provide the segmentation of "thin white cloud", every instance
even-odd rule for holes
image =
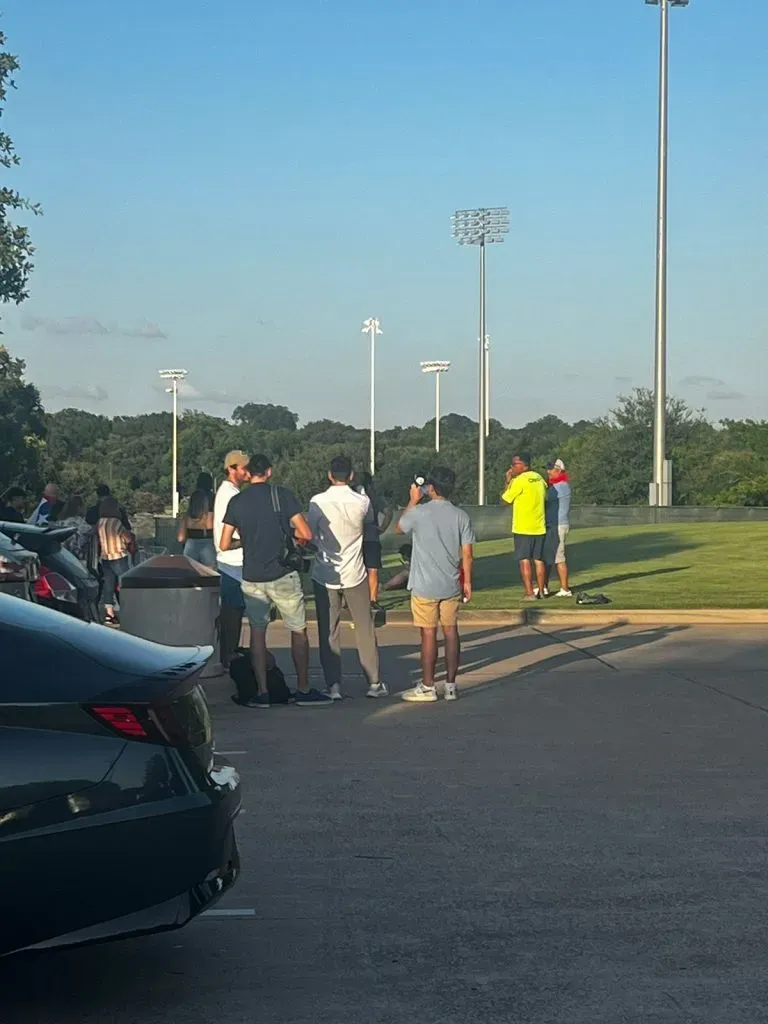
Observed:
[[[102,402],[108,399],[109,395],[102,387],[93,385],[75,385],[67,387],[56,385],[44,385],[40,387],[41,395],[45,398],[59,398],[79,401]]]
[[[202,403],[226,405],[233,407],[241,403],[244,399],[237,395],[222,389],[210,388],[198,388],[186,381],[179,383],[178,392],[180,399],[188,404],[193,403]],[[164,392],[168,389],[165,381],[159,381],[153,385],[153,389],[158,392]]]
[[[701,388],[706,387],[713,388],[724,387],[725,381],[714,377],[703,375],[691,375],[685,377],[680,380],[680,386],[684,387]]]
[[[714,401],[736,401],[745,399],[747,395],[738,391],[724,388],[710,390],[706,395],[706,399]]]
[[[21,326],[24,331],[41,331],[50,335],[101,336],[113,335],[131,338],[156,339],[165,339],[169,336],[157,324],[146,321],[136,326],[130,327],[115,325],[105,325],[94,317],[76,316],[57,318],[25,314],[21,319]]]

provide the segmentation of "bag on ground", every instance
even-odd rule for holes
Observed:
[[[257,684],[249,653],[246,649],[240,648],[234,654],[230,662],[229,672],[237,690],[237,697],[240,702],[248,701],[257,695]],[[288,703],[291,699],[291,694],[282,672],[271,654],[268,654],[267,688],[271,704]]]

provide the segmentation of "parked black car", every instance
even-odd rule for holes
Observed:
[[[99,622],[99,600],[100,584],[97,576],[83,565],[78,558],[64,547],[64,543],[75,531],[73,527],[40,527],[25,523],[0,522],[0,531],[27,550],[36,553],[40,560],[40,577],[34,588],[35,597],[38,603],[89,622]]]
[[[33,600],[33,588],[39,579],[41,569],[39,560],[36,555],[17,544],[4,534],[0,533],[0,593],[28,600]]]
[[[234,884],[240,867],[233,825],[240,803],[239,777],[233,768],[214,760],[211,721],[198,676],[212,648],[175,648],[158,645],[61,615],[32,603],[0,595],[0,896],[0,955],[24,949],[77,944],[182,927]]]

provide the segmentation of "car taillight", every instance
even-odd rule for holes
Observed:
[[[37,598],[43,599],[77,602],[77,590],[68,580],[58,573],[42,566],[40,577],[34,586],[34,593]]]
[[[150,739],[146,728],[133,709],[123,706],[93,706],[88,709],[92,715],[122,735],[134,739]]]
[[[196,749],[212,746],[212,730],[207,704],[200,688],[196,686],[184,694],[152,704],[88,705],[85,709],[103,724],[126,738],[176,747]]]

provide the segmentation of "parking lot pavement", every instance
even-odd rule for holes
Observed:
[[[761,630],[585,628],[579,630],[467,629],[462,698],[457,704],[407,705],[398,700],[367,701],[353,654],[346,655],[350,699],[335,707],[310,711],[293,707],[248,712],[231,704],[225,682],[209,684],[220,756],[236,764],[243,775],[245,812],[239,822],[244,874],[220,907],[231,915],[208,917],[177,933],[103,947],[0,962],[3,1024],[160,1024],[368,1022],[439,1024],[599,1024],[671,1022],[749,1024],[768,1018],[766,824],[768,701]],[[419,674],[413,630],[390,626],[381,633],[384,676],[396,691],[408,687]],[[285,637],[278,627],[272,644],[285,668]]]

